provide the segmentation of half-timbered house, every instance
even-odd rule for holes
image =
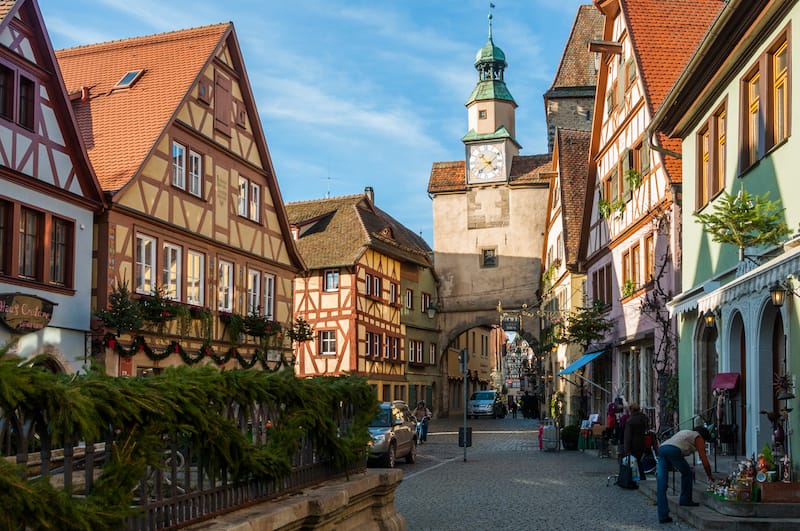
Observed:
[[[110,338],[105,363],[108,373],[123,375],[143,374],[167,365],[213,361],[225,367],[249,367],[259,360],[264,368],[278,367],[290,349],[286,336],[277,332],[291,323],[292,279],[304,266],[291,240],[287,219],[233,24],[226,23],[63,50],[56,52],[92,165],[111,206],[96,222],[96,309],[108,308],[109,295],[123,285],[157,312],[145,316],[144,330]],[[261,323],[259,331],[249,334],[246,315]]]
[[[599,54],[598,84],[590,147],[590,164],[582,246],[586,255],[590,299],[604,304],[608,310],[606,317],[616,324],[606,337],[609,354],[592,361],[593,369],[600,379],[612,382],[613,397],[605,396],[606,402],[619,396],[628,401],[636,401],[646,410],[654,413],[658,396],[664,397],[668,382],[676,369],[675,323],[664,307],[669,297],[679,289],[680,228],[679,199],[681,172],[679,160],[666,154],[680,151],[680,142],[660,135],[650,138],[648,131],[654,113],[723,5],[719,0],[677,0],[669,2],[652,2],[645,0],[595,0],[594,4],[605,16],[603,39],[590,43],[590,50]],[[595,412],[605,404],[595,402]]]
[[[49,368],[61,372],[74,372],[86,364],[86,338],[90,334],[91,258],[93,216],[104,206],[101,190],[88,162],[41,13],[35,0],[0,2],[0,323],[0,344],[12,343],[11,351],[24,358],[47,353]]]
[[[297,355],[299,376],[354,374],[366,377],[381,400],[408,399],[404,328],[400,318],[404,308],[413,307],[421,301],[409,287],[404,293],[403,272],[413,267],[430,269],[429,248],[424,240],[375,206],[370,188],[363,194],[291,203],[286,206],[296,242],[308,269],[295,279],[295,315],[304,317],[316,330],[316,341],[300,344]]]

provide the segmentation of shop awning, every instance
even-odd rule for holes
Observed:
[[[559,376],[573,373],[582,368],[595,359],[606,352],[606,349],[598,351],[585,354],[573,362],[568,366],[564,369],[558,373]]]

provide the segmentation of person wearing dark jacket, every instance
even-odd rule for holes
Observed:
[[[633,402],[629,404],[629,410],[630,414],[624,424],[623,443],[623,450],[625,455],[632,456],[636,458],[638,466],[640,480],[645,480],[645,474],[642,459],[643,455],[646,448],[645,437],[648,427],[648,418],[641,410],[637,403]]]

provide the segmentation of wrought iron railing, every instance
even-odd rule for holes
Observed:
[[[201,449],[192,448],[179,436],[173,440],[166,440],[160,462],[150,464],[133,492],[136,515],[127,519],[125,528],[129,530],[152,530],[175,529],[253,504],[271,499],[337,477],[363,470],[366,460],[361,458],[344,466],[336,466],[331,460],[319,458],[322,453],[313,445],[310,437],[304,436],[293,460],[290,475],[277,480],[255,478],[240,474],[236,477],[225,467],[209,467]],[[26,419],[20,411],[7,412],[0,409],[0,458],[22,465],[20,469],[29,480],[46,476],[53,486],[70,490],[74,496],[82,496],[91,491],[93,484],[109,462],[115,443],[115,428],[109,427],[105,441],[82,441],[79,434],[58,440],[51,435],[44,410]],[[266,443],[272,429],[277,428],[281,420],[281,407],[270,404],[254,404],[246,408],[232,403],[227,412],[229,419],[255,444]],[[340,433],[348,433],[354,420],[354,407],[350,404],[341,404],[335,422]]]

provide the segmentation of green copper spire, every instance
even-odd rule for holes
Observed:
[[[488,42],[476,54],[474,65],[479,74],[478,83],[467,101],[467,106],[474,101],[496,99],[514,101],[504,82],[504,70],[507,65],[504,52],[493,43],[492,28],[493,15],[491,11],[495,6],[490,2],[490,12],[488,16]]]

